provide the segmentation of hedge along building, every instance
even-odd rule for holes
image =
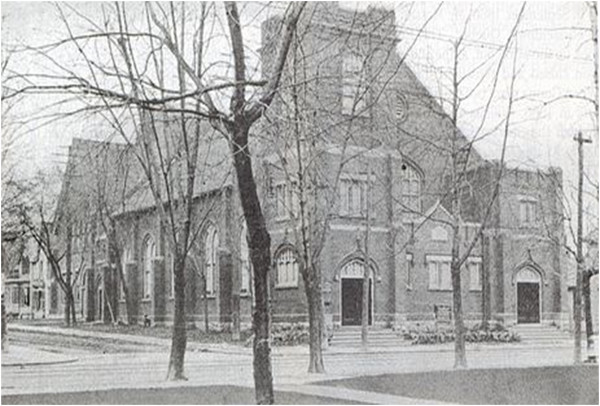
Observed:
[[[396,51],[395,17],[392,11],[370,8],[364,12],[348,11],[330,3],[308,5],[285,73],[280,94],[267,113],[254,141],[259,191],[272,240],[271,296],[274,321],[307,321],[306,296],[299,271],[301,248],[297,240],[300,202],[311,208],[311,245],[321,244],[317,264],[320,270],[325,313],[336,325],[360,325],[365,254],[366,217],[369,213],[369,323],[398,325],[435,320],[437,310],[451,306],[450,259],[451,242],[450,215],[446,209],[448,155],[443,147],[455,131],[445,113]],[[70,150],[60,207],[71,207],[73,237],[90,242],[73,244],[86,256],[77,306],[86,320],[125,319],[127,310],[115,264],[121,262],[133,305],[128,309],[139,323],[145,314],[155,323],[170,323],[173,314],[172,263],[167,240],[160,226],[155,204],[129,146],[75,140]],[[562,185],[560,169],[542,171],[506,170],[484,236],[468,257],[463,275],[463,301],[467,319],[480,320],[483,313],[508,323],[558,321],[562,313],[563,274],[560,251],[550,237],[563,235],[558,202]],[[189,322],[200,322],[207,313],[210,322],[225,325],[251,321],[252,279],[244,225],[226,141],[211,133],[207,124],[199,159],[194,221],[194,243],[186,267],[186,303]],[[473,150],[469,165],[469,189],[465,190],[460,232],[469,240],[482,220],[483,208],[493,192],[499,164],[486,161]],[[90,179],[102,172],[112,182],[111,205],[123,237],[121,258],[108,255],[106,240],[94,215]],[[263,25],[262,68],[270,70],[280,19],[272,18]],[[298,163],[307,163],[305,191],[299,194]],[[103,169],[92,175],[92,161]],[[468,143],[459,133],[459,144]]]

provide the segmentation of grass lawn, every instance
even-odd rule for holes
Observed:
[[[250,404],[255,404],[254,392],[252,388],[232,386],[206,386],[204,387],[188,387],[157,389],[123,389],[83,392],[51,394],[4,396],[1,397],[2,404],[120,404]],[[276,404],[360,404],[337,399],[286,392],[276,392],[275,397]]]
[[[168,326],[155,326],[146,328],[139,325],[117,325],[93,323],[81,323],[74,328],[90,331],[94,331],[123,334],[150,336],[161,338],[171,338],[172,334],[172,328]],[[203,329],[197,328],[188,328],[187,333],[187,337],[188,341],[192,341],[206,343],[215,343],[230,342],[235,343],[230,332],[209,331],[207,334]],[[241,331],[241,339],[236,343],[243,343],[247,340],[251,333],[250,331]]]
[[[98,323],[88,323],[79,321],[74,327],[66,327],[62,320],[54,319],[50,320],[42,319],[34,320],[19,320],[19,324],[38,326],[46,326],[62,328],[71,328],[80,330],[111,333],[133,335],[147,336],[161,338],[170,339],[172,335],[172,327],[168,326],[162,326],[144,327],[140,325],[118,325]],[[209,331],[208,333],[203,330],[204,324],[198,322],[198,328],[188,328],[187,333],[187,340],[191,341],[205,343],[218,343],[227,342],[240,344],[244,344],[251,335],[251,330],[245,330],[241,332],[241,336],[239,341],[233,341],[231,332],[221,331]]]
[[[598,383],[598,366],[566,367],[548,367],[513,369],[484,369],[403,374],[390,374],[321,382],[320,384],[391,394],[395,395],[465,404],[599,404]]]

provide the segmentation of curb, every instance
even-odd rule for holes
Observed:
[[[7,367],[11,368],[18,367],[23,368],[31,366],[56,365],[74,363],[80,360],[77,358],[72,358],[70,359],[53,361],[49,361],[43,362],[45,361],[23,362],[16,362],[2,363],[1,366],[2,368]]]

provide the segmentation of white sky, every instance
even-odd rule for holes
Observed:
[[[507,162],[512,166],[534,167],[560,166],[564,172],[566,193],[573,197],[576,183],[577,149],[572,137],[580,130],[595,141],[586,147],[586,170],[594,180],[598,180],[598,134],[590,130],[596,128],[591,104],[579,100],[567,99],[544,105],[544,103],[566,94],[595,97],[593,81],[593,50],[591,40],[589,9],[584,2],[529,2],[519,29],[517,62],[519,69],[516,88],[513,123],[509,140]],[[451,39],[457,37],[462,30],[467,15],[471,13],[467,34],[468,43],[459,66],[459,72],[465,72],[488,58],[494,51],[495,44],[501,45],[506,41],[522,3],[513,2],[493,3],[445,2],[439,12],[431,21],[408,55],[407,61],[419,78],[435,96],[447,97],[452,64]],[[37,45],[65,36],[54,6],[49,3],[2,3],[2,46],[22,43]],[[65,153],[72,137],[92,136],[100,130],[89,123],[75,120],[46,126],[23,137],[20,144],[23,168],[29,171],[65,161]],[[401,3],[357,2],[339,4],[349,8],[377,5],[395,9],[400,41],[399,50],[402,54],[414,40],[416,32],[437,6],[438,2]],[[267,15],[280,12],[282,5],[277,3],[274,8],[264,9],[265,3],[242,5],[242,14],[248,23],[244,32],[249,49],[256,51],[260,46],[260,23]],[[472,135],[478,125],[490,88],[489,82],[465,102],[460,127],[467,136]],[[491,128],[505,115],[512,58],[511,53],[500,76],[486,128]],[[497,131],[477,144],[477,149],[488,159],[498,158],[502,136],[501,131]],[[12,69],[30,71],[41,70],[45,63],[33,57],[12,60]],[[101,22],[100,6],[96,3],[70,3],[77,9],[97,22]],[[30,100],[20,110],[24,118],[43,107],[48,100]],[[587,201],[593,211],[597,211],[597,202]],[[499,58],[494,58],[487,66],[493,69]],[[221,57],[228,55],[226,49],[219,52]]]

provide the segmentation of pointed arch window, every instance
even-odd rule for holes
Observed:
[[[156,246],[154,241],[150,235],[149,235],[144,239],[143,250],[143,297],[148,299],[151,298],[153,289],[153,268],[152,264],[153,260],[156,256]]]
[[[217,229],[212,225],[207,228],[205,243],[205,247],[204,251],[205,255],[205,265],[204,272],[205,270],[206,292],[208,294],[214,294],[216,290],[216,278],[218,274],[218,256],[219,238]]]
[[[402,188],[401,195],[402,211],[413,213],[421,213],[422,182],[422,177],[419,171],[413,166],[407,163],[402,163]]]
[[[279,254],[276,259],[277,281],[277,287],[298,287],[298,264],[296,256],[294,252],[291,248],[284,248]]]
[[[131,260],[131,249],[127,248],[123,250],[121,263],[123,275],[123,279],[121,279],[118,275],[119,280],[120,292],[120,300],[126,300],[125,296],[124,285],[123,281],[127,282],[127,265]]]

